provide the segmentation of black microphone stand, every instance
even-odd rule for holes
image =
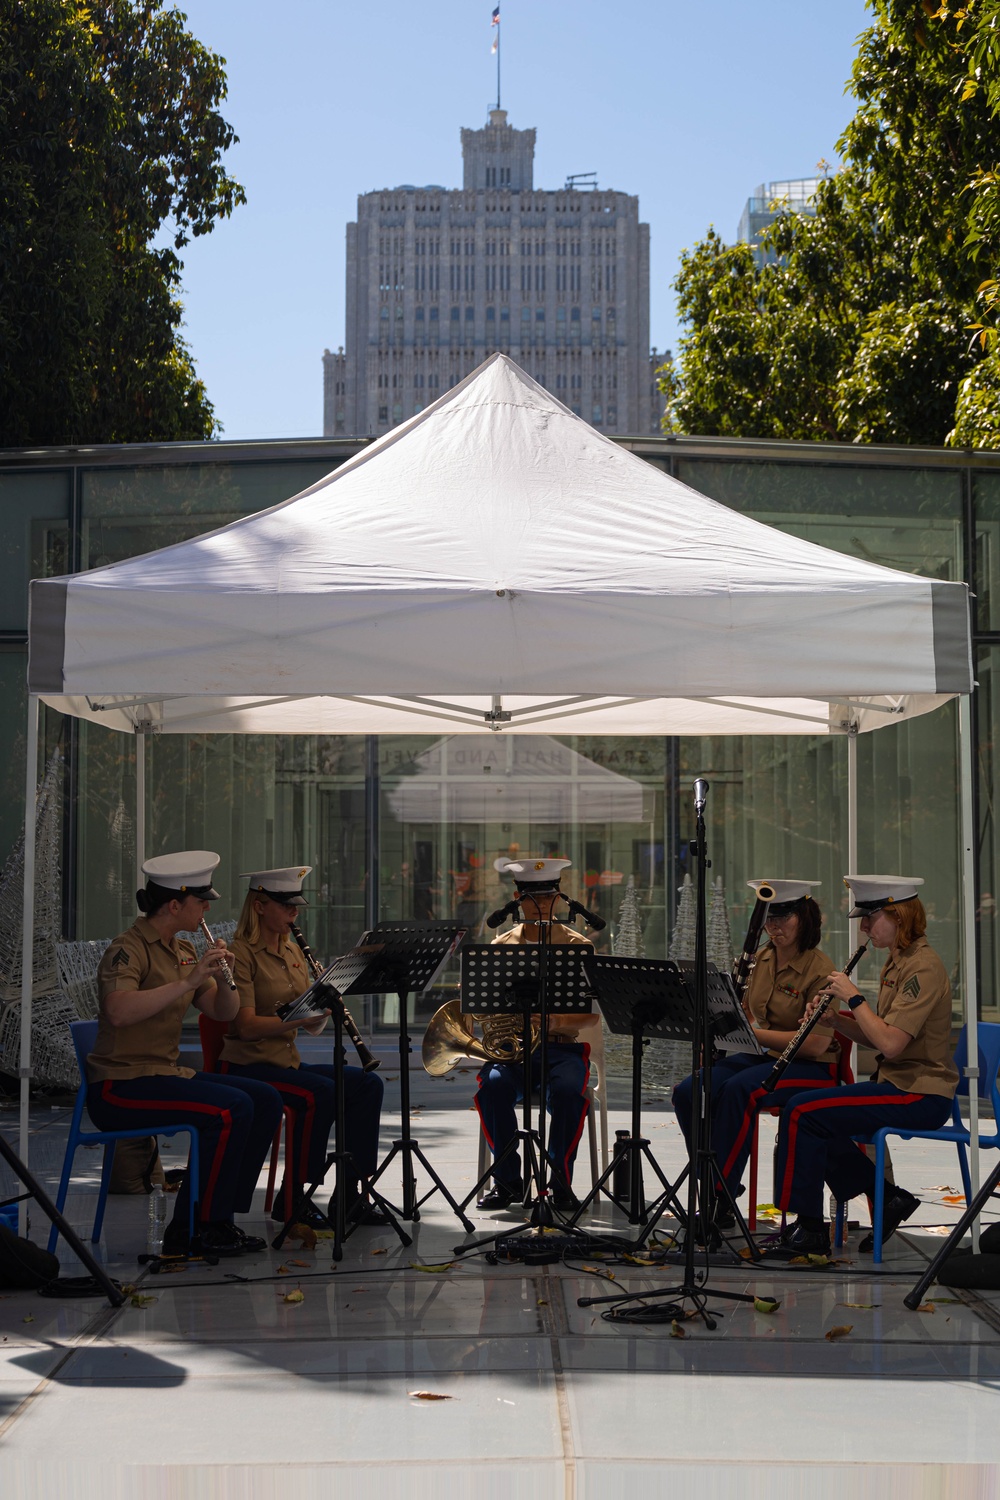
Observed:
[[[678,1304],[678,1316],[699,1316],[710,1331],[717,1327],[716,1315],[707,1305],[711,1297],[753,1304],[754,1296],[708,1286],[707,1278],[718,1183],[737,1217],[741,1217],[711,1148],[711,1051],[712,1035],[709,1013],[706,902],[707,879],[706,834],[704,812],[709,782],[699,777],[694,784],[696,835],[689,848],[696,860],[696,923],[694,1005],[692,1048],[692,1128],[689,1157],[687,1222],[684,1243],[683,1281],[677,1286],[614,1297],[578,1298],[578,1306],[590,1306],[603,1302],[619,1305],[666,1298]],[[700,1277],[695,1267],[696,1229],[699,1224],[705,1265]],[[685,1315],[682,1304],[691,1303],[694,1312]]]

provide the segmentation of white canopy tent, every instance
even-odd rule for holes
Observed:
[[[787,536],[716,503],[636,457],[578,418],[504,355],[496,355],[433,405],[300,494],[270,509],[160,551],[69,577],[31,582],[26,849],[32,852],[38,700],[66,713],[138,735],[140,849],[144,819],[141,748],[146,734],[227,732],[322,733],[517,733],[631,735],[848,734],[852,810],[856,805],[854,736],[962,696],[965,949],[974,939],[968,697],[972,682],[967,587],[904,574]],[[25,902],[26,991],[22,1032],[22,1151],[26,1145],[30,1031],[31,911]],[[966,963],[966,996],[974,1026],[974,977]],[[856,861],[856,813],[852,811],[847,862]]]

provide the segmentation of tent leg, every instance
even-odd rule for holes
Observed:
[[[979,1146],[978,1007],[976,964],[976,884],[975,833],[973,803],[974,747],[971,729],[971,696],[966,694],[959,697],[959,744],[962,848],[963,854],[961,876],[962,902],[962,941],[964,1005],[968,1047],[968,1064],[966,1071],[969,1082],[970,1173],[972,1197],[976,1197],[980,1182]],[[972,1224],[972,1245],[975,1252],[979,1247],[979,1219]]]
[[[146,796],[145,756],[146,736],[142,729],[137,726],[135,733],[135,888],[139,889],[145,884],[142,869],[145,860]]]
[[[847,864],[849,873],[854,874],[858,872],[858,782],[857,749],[858,729],[853,720],[849,727],[847,740],[848,798],[847,844]],[[859,944],[859,919],[855,918],[849,921],[849,951],[854,952]]]
[[[20,1089],[19,1156],[27,1166],[29,1156],[32,1000],[34,973],[34,905],[35,883],[39,701],[36,695],[29,693],[27,707],[24,838],[22,955],[19,1071]],[[22,1237],[26,1236],[28,1204],[23,1198],[19,1205],[18,1232]]]

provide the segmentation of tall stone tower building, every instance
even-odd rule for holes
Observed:
[[[639,222],[638,197],[568,184],[561,190],[536,190],[533,185],[534,129],[515,130],[498,108],[482,130],[462,129],[463,189],[404,186],[359,196],[357,222],[347,225],[346,348],[324,354],[324,436],[379,434],[423,409],[498,349],[508,354],[578,414],[608,433],[645,434],[658,429],[651,420],[649,325],[649,227]]]

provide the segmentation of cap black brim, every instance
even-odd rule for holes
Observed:
[[[301,907],[309,904],[307,899],[300,893],[277,892],[258,887],[251,893],[255,895],[262,895],[279,904]]]

